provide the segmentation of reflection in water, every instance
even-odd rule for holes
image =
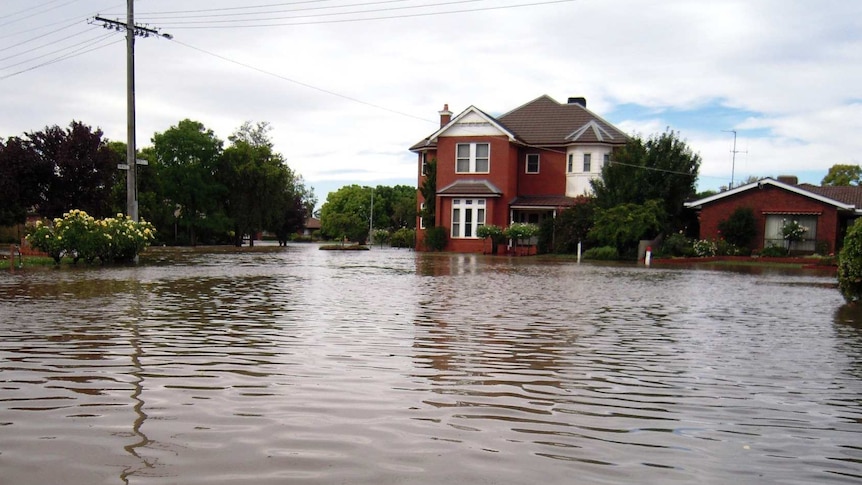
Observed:
[[[419,254],[408,251],[328,252],[304,245],[242,252],[154,249],[132,268],[74,268],[0,275],[0,456],[4,483],[105,483],[150,483],[353,483],[857,483],[862,477],[862,369],[862,337],[855,309],[843,307],[832,278],[798,272],[753,274],[590,264],[473,255]]]
[[[136,318],[126,326],[131,334],[130,343],[133,350],[131,355],[132,369],[129,374],[132,378],[133,391],[131,395],[135,417],[132,427],[132,432],[138,440],[123,447],[127,453],[139,460],[144,467],[148,469],[154,468],[156,464],[138,454],[138,449],[147,446],[151,441],[144,433],[142,429],[147,417],[144,411],[144,401],[142,397],[144,386],[144,377],[141,359],[143,352]],[[121,472],[120,479],[126,484],[130,483],[129,477],[139,474],[138,467],[128,466]],[[136,300],[134,306],[141,304]]]

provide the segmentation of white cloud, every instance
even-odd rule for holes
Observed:
[[[139,39],[136,45],[138,146],[148,145],[150,137],[187,117],[200,121],[224,139],[245,120],[271,122],[276,148],[308,182],[350,180],[371,185],[377,180],[403,180],[410,184],[416,177],[415,156],[406,149],[438,127],[438,112],[446,102],[456,114],[472,104],[492,114],[501,114],[545,93],[563,102],[567,96],[586,96],[589,108],[629,132],[647,135],[676,129],[703,158],[703,184],[716,187],[730,180],[731,135],[720,129],[738,129],[740,134],[735,173],[772,175],[795,171],[823,171],[836,162],[859,163],[862,71],[862,3],[833,0],[824,2],[767,0],[713,2],[624,0],[584,0],[548,5],[374,21],[235,29],[186,29],[171,23],[175,14],[153,18],[151,24],[175,35],[176,43],[160,38]],[[125,62],[122,43],[0,81],[0,136],[7,137],[76,119],[102,128],[111,139],[125,140]],[[116,2],[75,2],[13,24],[0,37],[0,58],[19,51],[2,47],[29,38],[21,32],[60,20],[79,19],[81,36],[99,31],[84,21],[94,8],[123,12]],[[722,128],[709,131],[700,123],[672,124],[679,110],[702,110],[707,118],[715,107],[726,107]],[[180,10],[174,1],[137,2],[140,13]],[[221,0],[187,0],[181,10],[209,9],[237,4]],[[26,0],[10,0],[0,5],[0,17],[30,7]],[[459,9],[511,5],[517,0],[491,0],[463,5]],[[605,116],[623,104],[640,113],[615,120]],[[383,11],[365,16],[402,15],[410,11]],[[0,77],[9,74],[8,62],[0,60]],[[305,22],[330,17],[306,17]]]

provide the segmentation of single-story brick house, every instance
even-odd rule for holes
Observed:
[[[785,242],[782,235],[783,226],[792,220],[808,228],[805,239],[794,244],[793,249],[800,252],[814,252],[819,249],[829,253],[836,252],[840,247],[849,225],[862,215],[862,186],[817,186],[809,184],[798,184],[798,178],[791,176],[782,176],[777,179],[766,178],[701,199],[685,203],[685,207],[697,210],[700,227],[699,238],[704,239],[719,239],[721,235],[718,226],[721,221],[725,220],[738,208],[747,207],[753,210],[758,230],[752,249],[760,250],[771,245],[783,246]]]

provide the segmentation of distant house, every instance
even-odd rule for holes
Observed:
[[[718,225],[738,208],[747,207],[753,210],[757,223],[758,231],[753,249],[760,250],[771,245],[782,246],[786,243],[781,232],[785,224],[794,221],[808,228],[804,241],[795,243],[792,249],[802,252],[814,252],[818,249],[833,252],[839,250],[849,224],[862,215],[862,187],[850,186],[817,186],[809,184],[799,184],[796,177],[789,176],[776,179],[767,178],[701,199],[685,203],[686,207],[697,210],[700,223],[700,239],[717,239],[721,237]]]
[[[571,98],[564,104],[544,95],[496,118],[473,106],[468,108],[453,118],[446,104],[440,113],[440,128],[409,149],[418,154],[417,173],[420,188],[425,178],[427,163],[436,159],[435,225],[445,227],[449,236],[446,250],[457,252],[480,252],[485,249],[484,240],[477,238],[477,229],[484,225],[495,225],[506,228],[512,222],[537,223],[576,203],[575,197],[591,193],[590,180],[599,176],[603,165],[609,161],[614,148],[625,144],[628,138],[623,132],[587,109],[585,98]],[[420,216],[417,222],[417,249],[422,249],[426,225]],[[427,203],[419,192],[417,209],[421,211]]]
[[[304,225],[301,230],[301,235],[309,237],[316,231],[321,229],[321,223],[319,219],[312,217],[308,217],[305,221]]]

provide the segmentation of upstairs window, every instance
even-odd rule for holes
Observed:
[[[526,154],[526,173],[530,174],[534,174],[539,173],[539,162],[540,158],[539,154]]]
[[[427,159],[427,153],[423,152],[421,155],[421,175],[426,177],[427,173],[428,164]]]
[[[568,155],[567,172],[572,174],[573,170],[573,164],[574,154],[569,153]]]
[[[583,172],[587,173],[592,171],[591,170],[591,153],[585,153],[583,156]]]
[[[463,143],[456,146],[456,173],[489,173],[489,157],[490,147],[488,143]]]

